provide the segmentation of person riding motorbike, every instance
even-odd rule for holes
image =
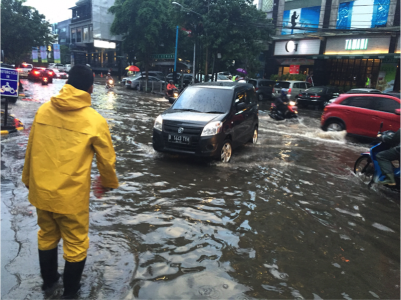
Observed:
[[[112,77],[110,72],[109,72],[106,77],[106,87],[109,87],[114,84],[114,80],[113,77]],[[112,80],[113,84],[110,85],[109,82],[109,80]]]
[[[282,88],[281,91],[280,96],[275,98],[275,103],[277,110],[281,112],[284,117],[287,112],[288,111],[287,104],[288,100],[289,102],[287,95],[288,90],[284,88]]]
[[[173,95],[173,91],[176,90],[178,90],[176,86],[173,84],[173,80],[170,80],[168,85],[167,86],[167,93],[170,97],[171,96]]]
[[[381,139],[385,143],[392,145],[392,148],[381,152],[376,155],[376,158],[382,172],[386,177],[386,179],[377,183],[392,186],[396,185],[394,177],[393,167],[391,162],[395,160],[400,160],[400,128],[399,130],[392,135],[386,134],[382,135]]]

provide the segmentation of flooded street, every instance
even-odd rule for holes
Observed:
[[[154,118],[171,105],[160,96],[141,93],[116,86],[114,92],[107,92],[102,85],[96,85],[91,104],[108,122],[117,156],[117,172],[121,186],[98,200],[91,192],[90,213],[90,247],[83,275],[80,299],[254,299],[258,298],[293,299],[400,299],[400,209],[399,194],[383,188],[368,189],[353,173],[353,165],[360,154],[370,146],[347,138],[342,133],[327,133],[319,129],[321,112],[302,108],[299,120],[274,121],[268,115],[269,103],[260,103],[259,142],[255,145],[249,144],[234,150],[231,163],[226,164],[155,152],[151,144]],[[20,180],[30,127],[37,109],[62,87],[64,80],[57,80],[45,87],[23,80],[27,97],[18,100],[11,110],[27,127],[24,131],[1,138],[2,272],[1,299],[42,299],[37,246],[36,210],[27,200],[28,191]],[[62,247],[59,243],[59,272],[63,271]],[[62,294],[62,284],[59,280],[56,298]],[[98,174],[94,160],[92,172],[93,180]]]

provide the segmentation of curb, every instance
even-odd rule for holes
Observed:
[[[14,118],[14,122],[17,123],[18,123],[17,127],[13,129],[3,130],[1,130],[1,136],[6,135],[20,131],[24,129],[24,125],[23,124],[19,119],[15,118],[15,116],[11,114],[9,115]]]

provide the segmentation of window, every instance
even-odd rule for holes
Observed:
[[[306,87],[307,88],[313,87],[312,86],[312,84],[310,83],[305,83]]]
[[[88,27],[84,27],[83,30],[83,41],[89,41],[89,31]]]
[[[260,81],[259,84],[259,86],[268,87],[273,87],[275,83],[274,81]]]
[[[77,37],[76,41],[79,43],[80,42],[82,42],[82,28],[77,28]]]
[[[359,97],[350,97],[341,102],[342,105],[352,106],[357,107],[369,109],[372,109],[371,98],[372,97],[365,97],[361,96]]]
[[[76,42],[76,29],[74,28],[75,29],[71,29],[71,42],[74,43]]]
[[[274,86],[276,88],[284,88],[288,89],[290,87],[290,83],[288,82],[276,82]]]
[[[252,103],[253,104],[257,103],[258,100],[255,92],[253,89],[251,89],[247,91],[247,99],[248,103]]]
[[[306,86],[302,83],[294,83],[293,88],[299,88],[304,89],[305,87]]]
[[[238,93],[237,94],[236,99],[236,103],[249,103],[249,98],[248,100],[247,96],[245,92],[240,92]],[[240,101],[237,101],[238,100]]]
[[[400,109],[400,104],[396,101],[392,99],[388,98],[374,97],[372,97],[374,102],[374,106],[375,110],[391,113],[395,113],[395,109]]]
[[[253,85],[255,88],[257,86],[257,82],[254,80],[249,80],[248,83]]]

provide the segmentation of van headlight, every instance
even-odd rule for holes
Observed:
[[[159,115],[156,119],[154,125],[154,129],[161,131],[162,131],[163,120],[161,115]]]
[[[215,121],[217,122],[211,122],[206,125],[203,130],[201,136],[213,136],[221,132],[222,127],[223,123],[219,121]]]

